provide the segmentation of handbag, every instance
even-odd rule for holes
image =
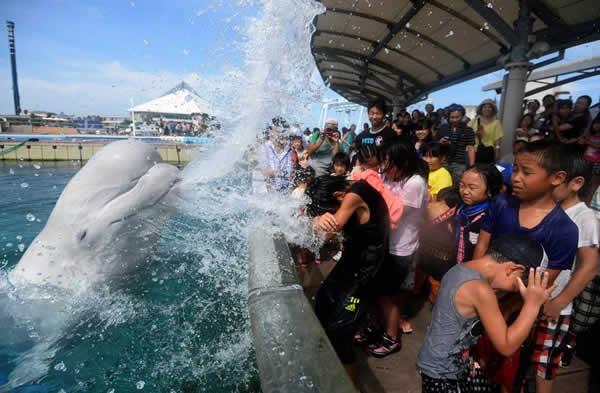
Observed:
[[[477,150],[475,156],[475,163],[482,163],[484,164],[495,163],[495,146],[485,146],[482,141],[481,135],[480,133],[476,133],[478,141],[478,145]],[[480,120],[481,119],[477,118],[477,128],[479,131],[480,124]]]

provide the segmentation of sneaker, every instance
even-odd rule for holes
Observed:
[[[371,326],[367,326],[366,328],[359,329],[354,336],[354,343],[358,345],[362,345],[370,343],[377,339],[380,335],[382,333],[375,328]]]
[[[575,352],[575,346],[568,344],[567,344],[563,353],[560,361],[559,366],[563,368],[567,368],[570,366],[573,356]]]
[[[369,346],[368,353],[377,358],[382,358],[396,352],[400,351],[401,347],[401,339],[399,338],[395,340],[388,335],[384,332],[378,345],[373,347]]]
[[[413,330],[410,324],[407,320],[403,320],[400,324],[401,325],[402,333],[405,334],[409,334],[413,332]]]

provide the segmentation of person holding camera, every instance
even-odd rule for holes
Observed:
[[[310,159],[310,164],[315,170],[317,176],[328,174],[330,165],[332,161],[332,157],[340,151],[340,134],[338,130],[338,121],[334,119],[330,119],[325,122],[323,129],[319,132],[314,134],[310,137],[307,152]]]

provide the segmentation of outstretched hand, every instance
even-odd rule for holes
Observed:
[[[534,270],[532,267],[529,272],[528,285],[526,287],[520,277],[517,278],[518,282],[519,290],[523,298],[525,303],[529,302],[536,305],[538,307],[542,305],[548,298],[558,284],[556,283],[549,288],[548,287],[549,274],[542,274],[542,268],[538,267]]]

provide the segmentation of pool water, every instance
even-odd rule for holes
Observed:
[[[15,293],[5,275],[18,262],[23,252],[42,229],[65,185],[80,167],[78,163],[36,163],[20,161],[0,163],[0,187],[3,197],[0,221],[0,333],[0,391],[31,392],[45,391],[125,392],[134,391],[171,392],[260,392],[247,312],[247,248],[244,229],[250,217],[248,209],[238,203],[230,205],[248,186],[244,177],[233,175],[210,181],[196,191],[193,199],[181,202],[177,214],[161,232],[161,238],[155,252],[135,274],[102,284],[74,299],[57,291],[41,291],[36,288],[25,294]]]

